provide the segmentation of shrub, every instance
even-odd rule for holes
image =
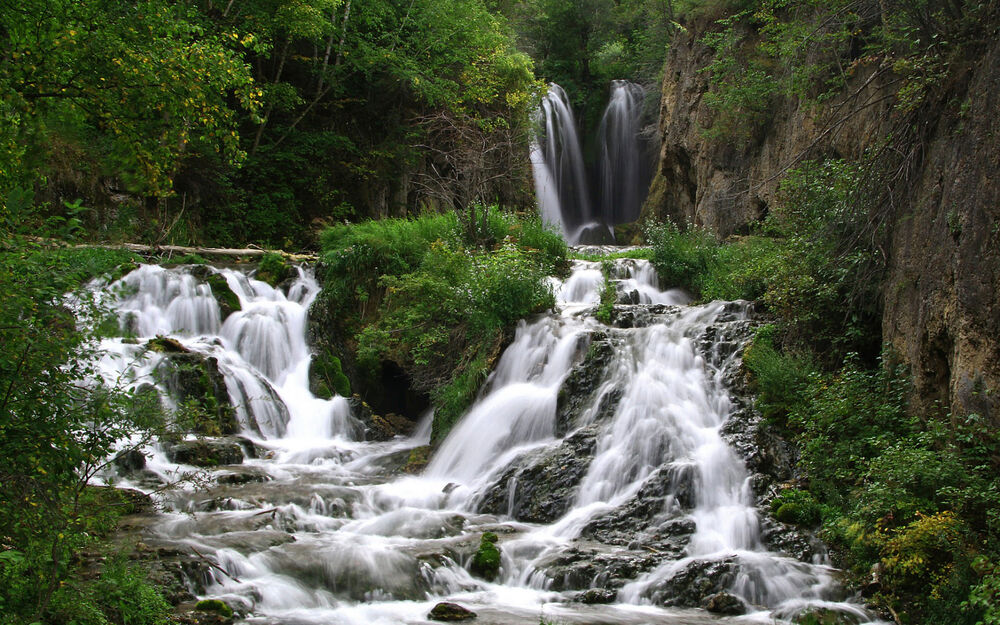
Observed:
[[[822,507],[809,492],[795,489],[789,489],[781,492],[770,504],[772,513],[776,519],[784,523],[806,526],[816,526],[821,522],[823,515]]]

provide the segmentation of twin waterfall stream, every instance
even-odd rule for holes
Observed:
[[[424,472],[412,476],[398,470],[412,449],[429,443],[430,414],[413,437],[381,442],[361,441],[363,429],[346,398],[319,399],[309,392],[310,351],[306,341],[307,312],[320,287],[307,268],[280,290],[235,269],[142,266],[105,291],[132,339],[106,339],[101,367],[106,377],[158,392],[169,409],[176,400],[158,372],[167,356],[144,347],[156,335],[173,337],[188,353],[214,358],[233,406],[243,443],[254,450],[242,464],[206,469],[197,487],[183,483],[156,495],[161,508],[142,530],[145,544],[199,554],[208,563],[186,581],[196,596],[225,600],[246,623],[302,625],[427,623],[427,614],[438,601],[453,601],[478,613],[475,623],[536,625],[540,623],[705,623],[732,620],[759,622],[791,621],[809,610],[836,611],[843,622],[862,623],[873,619],[860,605],[846,602],[820,547],[796,558],[777,552],[765,539],[767,522],[754,506],[751,471],[731,445],[734,401],[726,384],[739,366],[740,345],[752,331],[744,302],[689,306],[683,293],[663,289],[647,260],[612,260],[619,293],[614,325],[606,326],[593,317],[603,282],[600,263],[576,261],[568,279],[553,280],[557,309],[522,323],[472,407],[435,451]],[[116,478],[116,484],[148,491],[197,469],[168,460],[167,442],[148,447],[146,469]],[[472,576],[466,568],[486,531],[499,535],[501,570],[492,582]],[[223,277],[242,305],[223,320],[207,274]]]

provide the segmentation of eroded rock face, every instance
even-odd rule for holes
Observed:
[[[935,411],[935,401],[950,407],[954,415],[980,414],[994,427],[1000,425],[1000,238],[1000,124],[996,112],[1000,104],[1000,44],[993,42],[963,81],[957,81],[952,102],[963,102],[964,112],[944,110],[926,147],[923,165],[913,181],[910,201],[899,207],[895,219],[884,293],[883,337],[910,368],[918,407]]]
[[[882,340],[907,367],[914,383],[911,405],[921,412],[939,410],[938,403],[957,415],[978,414],[994,427],[1000,424],[1000,182],[1000,123],[996,114],[1000,102],[1000,44],[991,41],[974,65],[949,79],[941,106],[929,107],[919,125],[922,131],[920,155],[885,224],[892,237],[884,250],[889,268],[883,282]],[[892,76],[869,81],[875,66],[854,73],[843,93],[857,93],[858,100],[872,104],[840,120],[840,107],[808,107],[788,98],[773,105],[762,125],[741,141],[712,140],[703,130],[712,128],[716,117],[703,96],[709,91],[710,73],[702,71],[712,60],[712,50],[700,42],[708,24],[693,24],[674,39],[667,54],[660,107],[661,152],[642,217],[704,226],[722,237],[744,232],[774,204],[783,175],[795,162],[832,157],[855,161],[893,129]]]
[[[508,468],[478,506],[478,510],[495,514],[506,514],[520,521],[540,523],[551,523],[569,511],[573,504],[578,484],[583,478],[592,460],[597,431],[596,425],[583,429],[563,441],[560,445],[530,453]]]

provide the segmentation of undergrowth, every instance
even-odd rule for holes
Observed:
[[[394,219],[331,227],[323,236],[324,291],[319,305],[336,325],[341,344],[352,344],[356,375],[374,382],[387,362],[395,363],[406,372],[415,390],[428,393],[435,408],[433,440],[440,441],[467,406],[471,403],[517,321],[555,305],[547,277],[565,268],[567,249],[560,236],[533,217],[519,217],[493,208],[475,244],[466,240],[454,214],[430,215],[414,219]]]

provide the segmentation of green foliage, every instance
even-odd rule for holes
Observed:
[[[770,324],[758,328],[752,343],[744,350],[743,361],[744,366],[750,374],[750,381],[756,396],[756,406],[766,420],[780,427],[786,424],[788,412],[797,406],[812,376],[816,375],[817,370],[808,353],[800,355],[782,353],[776,345],[777,326]]]
[[[808,491],[789,489],[781,492],[770,504],[772,513],[776,519],[784,523],[813,527],[819,524],[823,516],[823,509]]]
[[[95,249],[45,249],[16,237],[7,237],[0,258],[0,287],[7,295],[0,313],[0,388],[5,389],[0,408],[0,452],[5,460],[0,471],[0,539],[6,554],[0,562],[0,603],[14,621],[28,623],[51,616],[60,609],[60,598],[68,596],[61,583],[73,577],[72,554],[88,543],[89,536],[108,531],[122,505],[97,496],[86,484],[107,462],[118,441],[133,436],[141,442],[163,423],[154,398],[137,396],[101,382],[94,365],[98,343],[87,321],[103,319],[101,309],[81,286],[91,278],[111,272],[118,264],[135,261],[131,254]],[[74,311],[67,307],[65,293],[76,292]]]
[[[32,186],[38,179],[31,169],[44,162],[51,134],[89,136],[89,146],[138,188],[155,193],[168,193],[172,175],[182,154],[189,149],[219,151],[232,163],[243,157],[236,141],[234,105],[253,112],[257,96],[248,68],[239,56],[240,40],[235,33],[212,29],[198,12],[184,5],[154,0],[125,4],[101,0],[92,2],[31,1],[14,11],[3,11],[0,20],[0,46],[11,55],[0,71],[0,85],[4,94],[0,110],[14,125],[9,134],[25,144],[25,149],[0,151],[0,190],[6,191],[14,185]]]
[[[601,112],[607,101],[607,88],[613,79],[626,79],[646,85],[657,85],[670,38],[676,29],[673,0],[579,0],[572,2],[556,0],[522,0],[508,4],[504,11],[510,18],[521,44],[534,59],[538,75],[546,81],[558,83],[567,91],[584,128],[596,128]]]
[[[53,598],[53,618],[58,622],[78,623],[85,625],[125,624],[130,625],[165,625],[170,622],[168,617],[172,608],[157,590],[145,578],[142,571],[129,565],[124,558],[118,557],[105,562],[99,579],[91,583],[74,583],[60,589]]]
[[[254,277],[275,287],[289,275],[291,268],[281,254],[269,252],[261,256]]]
[[[708,230],[690,226],[684,231],[670,222],[663,224],[647,224],[644,237],[652,247],[651,260],[664,283],[673,287],[683,288],[702,300],[722,299],[727,300],[760,298],[771,283],[771,278],[780,260],[781,246],[776,240],[760,237],[744,237],[730,244],[720,244]]]
[[[394,362],[408,372],[415,388],[430,394],[435,407],[434,441],[440,440],[473,399],[498,354],[504,336],[519,319],[552,306],[554,302],[546,277],[565,264],[566,246],[556,234],[544,228],[536,217],[521,219],[493,210],[476,238],[488,247],[469,246],[455,214],[433,215],[411,220],[384,220],[332,227],[324,233],[324,288],[316,305],[339,326],[333,330],[356,345],[356,359],[362,373],[374,380],[384,361]]]
[[[610,260],[604,260],[602,263],[602,272],[604,280],[600,295],[599,305],[593,313],[595,318],[602,323],[607,325],[611,324],[614,306],[617,302],[617,289],[615,284],[611,278],[612,265]]]

